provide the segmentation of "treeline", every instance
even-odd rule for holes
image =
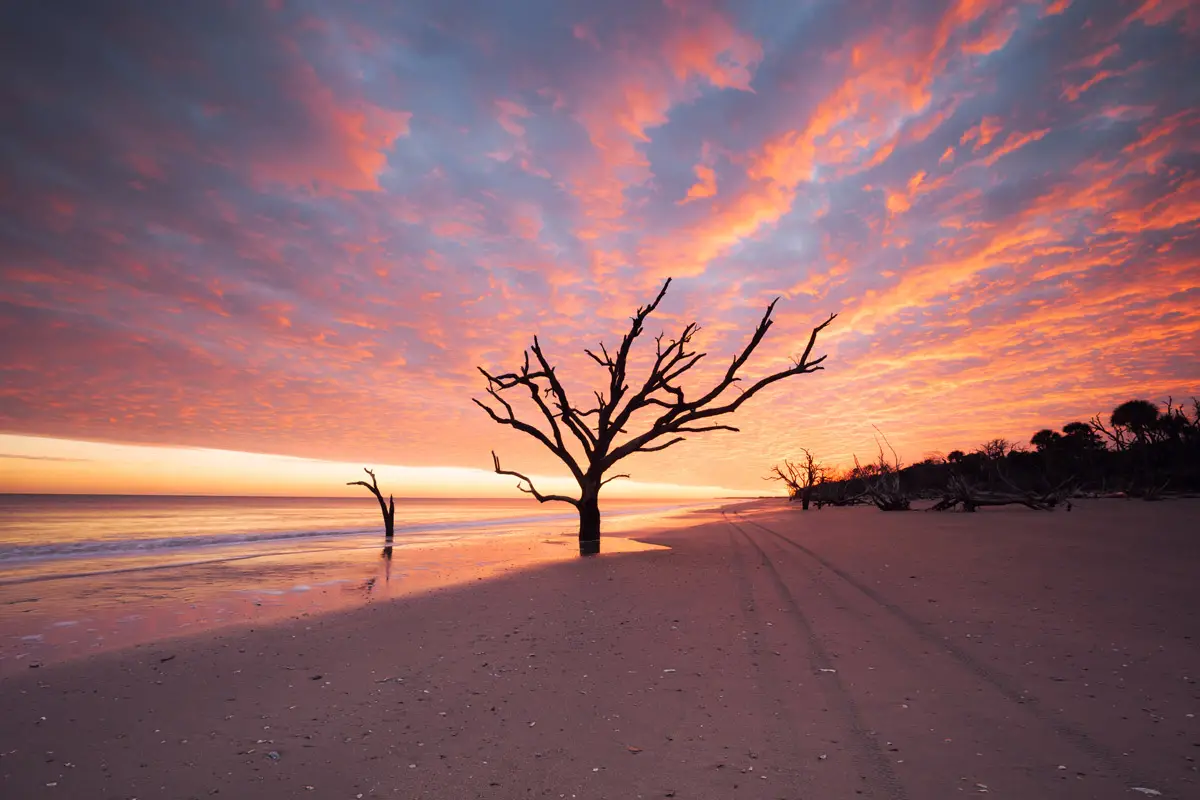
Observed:
[[[1105,421],[1098,415],[1086,421],[1069,422],[1059,430],[1045,429],[1034,432],[1027,445],[994,438],[969,452],[959,450],[933,455],[914,465],[902,465],[884,437],[875,461],[839,471],[820,466],[805,450],[804,470],[788,461],[773,470],[771,479],[784,481],[792,498],[822,505],[873,504],[884,510],[907,510],[915,498],[936,500],[935,509],[961,508],[968,511],[984,506],[1017,503],[1040,509],[1055,508],[1078,496],[1123,496],[1157,499],[1167,494],[1200,492],[1200,401],[1193,399],[1189,408],[1168,400],[1162,408],[1146,400],[1130,400],[1116,407]]]

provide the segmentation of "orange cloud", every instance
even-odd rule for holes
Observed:
[[[694,200],[713,197],[717,194],[716,175],[712,165],[713,156],[711,147],[705,143],[702,149],[700,160],[694,167],[694,173],[696,177],[696,181],[688,190],[685,196],[676,203],[683,205]]]
[[[994,138],[1003,128],[998,118],[992,117],[985,117],[976,125],[964,132],[959,141],[959,145],[965,145],[973,141],[976,142],[973,149],[977,151],[991,142]]]
[[[697,163],[695,170],[697,181],[688,190],[687,195],[678,202],[682,204],[698,199],[713,197],[717,192],[715,172],[712,167]]]
[[[1004,142],[984,159],[984,163],[989,167],[1005,156],[1016,151],[1030,143],[1041,139],[1048,133],[1050,129],[1042,129],[1023,134],[1014,132],[1007,137]]]
[[[312,69],[306,65],[298,68],[293,91],[297,99],[307,108],[310,120],[318,126],[314,139],[299,144],[298,148],[286,146],[260,153],[250,168],[259,180],[290,185],[353,191],[377,192],[381,189],[378,179],[387,164],[388,152],[397,139],[408,134],[412,113],[381,108],[362,100],[339,99],[330,88],[321,83]]]

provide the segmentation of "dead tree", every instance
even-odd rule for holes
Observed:
[[[386,505],[377,484],[375,474],[371,469],[365,468],[363,469],[372,479],[370,484],[361,480],[346,483],[349,485],[360,485],[366,488],[374,494],[379,503],[385,526],[385,538],[386,542],[392,542],[394,537],[394,499],[390,494]]]
[[[933,511],[946,511],[961,507],[963,512],[975,512],[978,508],[1011,505],[1022,505],[1033,510],[1050,511],[1069,496],[1074,478],[1069,478],[1049,492],[1040,495],[1020,488],[1005,476],[1002,471],[997,471],[1000,477],[1011,491],[995,491],[979,490],[964,477],[957,473],[951,473],[943,498],[929,509]],[[1070,509],[1070,504],[1067,500],[1067,508]]]
[[[863,477],[858,470],[850,469],[839,473],[831,471],[827,472],[815,493],[818,508],[828,505],[839,507],[859,505],[868,502],[865,490],[857,491],[854,484],[865,483]]]
[[[601,342],[598,353],[585,349],[585,354],[607,371],[607,386],[593,393],[596,404],[584,410],[574,405],[535,335],[520,370],[496,375],[480,367],[491,403],[472,398],[494,421],[530,435],[563,462],[578,485],[579,497],[540,493],[526,474],[502,468],[498,456],[492,452],[494,472],[518,478],[518,488],[541,502],[557,501],[571,504],[578,509],[580,553],[588,556],[599,552],[600,528],[599,492],[608,482],[627,475],[607,475],[618,462],[635,453],[659,452],[685,440],[684,434],[739,430],[716,419],[732,413],[761,390],[784,378],[819,371],[826,356],[810,358],[819,333],[835,319],[835,314],[812,330],[805,349],[790,367],[758,379],[734,397],[725,394],[741,380],[738,375],[773,323],[772,314],[778,298],[770,303],[747,344],[740,350],[715,386],[697,394],[685,391],[678,381],[707,354],[688,349],[700,327],[692,321],[674,339],[656,336],[654,361],[645,380],[631,382],[627,373],[631,351],[648,317],[657,309],[672,282],[668,278],[651,304],[639,307],[617,349],[611,353]],[[539,418],[538,425],[522,420],[504,394],[512,390],[526,393]],[[634,433],[633,415],[644,410],[656,414],[653,421],[645,420]]]
[[[800,448],[804,455],[803,459],[797,462],[785,459],[782,466],[777,465],[772,468],[772,474],[766,477],[767,480],[782,481],[788,489],[790,501],[801,499],[802,510],[808,510],[814,490],[823,480],[826,472],[825,467],[819,463],[808,449]]]
[[[894,449],[880,431],[883,443],[877,443],[878,451],[877,463],[863,467],[854,456],[855,472],[864,480],[866,497],[881,511],[908,511],[911,507],[911,498],[902,485],[902,475],[903,465]],[[892,453],[892,461],[888,461],[883,449],[885,442]]]

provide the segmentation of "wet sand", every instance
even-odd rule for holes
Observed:
[[[568,560],[577,552],[573,533],[558,523],[529,524],[502,532],[431,536],[398,536],[389,547],[381,535],[359,535],[220,546],[180,547],[179,551],[109,554],[0,562],[0,676],[96,653],[230,626],[267,625],[286,619],[327,613],[487,579],[532,566]],[[612,531],[686,525],[700,510],[684,508],[614,517]],[[653,546],[614,537],[609,550],[646,550]]]
[[[867,508],[801,512],[773,503],[731,508],[697,527],[656,533],[646,539],[672,548],[550,563],[349,611],[169,640],[34,669],[0,679],[0,796],[19,798],[395,797],[412,798],[938,798],[973,794],[1017,798],[1200,797],[1200,503],[1096,501],[1052,514],[998,508],[976,514],[883,514]]]

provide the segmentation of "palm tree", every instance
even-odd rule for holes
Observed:
[[[1061,442],[1063,436],[1057,432],[1050,429],[1042,429],[1033,435],[1030,442],[1039,452],[1043,452]]]
[[[1144,443],[1160,417],[1156,405],[1146,400],[1135,399],[1122,403],[1114,409],[1110,417],[1110,423],[1115,427],[1125,428],[1133,433],[1138,443]]]
[[[1101,446],[1101,442],[1093,430],[1091,426],[1084,422],[1074,421],[1063,426],[1062,432],[1067,439],[1085,448],[1096,448]]]

